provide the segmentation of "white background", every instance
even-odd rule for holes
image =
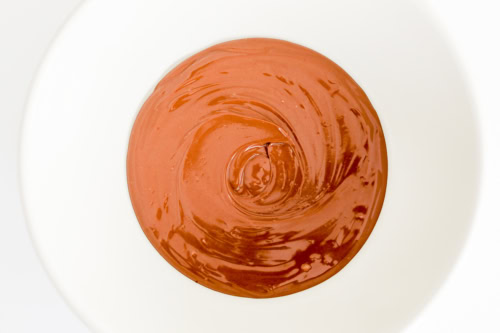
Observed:
[[[500,219],[497,213],[500,195],[500,147],[500,110],[499,87],[500,67],[499,22],[500,2],[484,0],[468,1],[436,0],[428,1],[442,27],[446,32],[465,70],[480,113],[479,118],[481,129],[483,152],[480,200],[474,225],[462,255],[446,283],[433,300],[405,332],[500,332],[500,267],[497,257],[500,252]],[[17,156],[19,131],[24,103],[31,79],[50,41],[59,27],[80,1],[76,0],[0,0],[0,211],[0,332],[89,332],[86,328],[66,306],[46,276],[32,247],[22,215],[18,192],[14,191],[17,180]]]

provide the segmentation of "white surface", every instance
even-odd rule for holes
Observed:
[[[498,319],[500,296],[496,281],[500,280],[499,265],[490,265],[496,259],[492,256],[500,251],[495,238],[500,232],[496,210],[500,181],[496,170],[500,168],[496,143],[500,141],[498,128],[499,118],[495,87],[500,70],[495,62],[500,56],[492,29],[500,29],[495,16],[499,6],[492,2],[485,1],[472,7],[465,2],[460,3],[446,0],[435,4],[453,35],[470,75],[471,82],[478,95],[478,105],[481,109],[482,134],[487,152],[483,166],[483,186],[481,190],[482,200],[477,213],[477,219],[463,256],[447,283],[437,297],[407,332],[496,332],[500,331]],[[2,210],[7,213],[2,221],[0,236],[0,253],[2,280],[0,287],[0,332],[77,332],[81,325],[72,318],[57,299],[36,262],[20,221],[19,208],[14,187],[16,130],[19,123],[20,112],[30,75],[51,33],[62,18],[64,10],[56,10],[70,5],[70,1],[45,1],[42,9],[36,8],[38,1],[24,0],[19,2],[0,3],[0,23],[12,29],[0,29],[2,44],[9,51],[0,53],[1,86],[2,90],[0,122],[2,160],[1,166],[2,186],[6,184],[12,191],[2,191]],[[22,49],[17,44],[18,38],[27,43]],[[34,28],[32,20],[45,25]]]
[[[74,0],[25,0],[15,1],[1,0],[0,5],[0,212],[0,333],[35,332],[49,332],[53,333],[64,332],[78,333],[89,332],[86,328],[68,308],[54,289],[41,266],[29,238],[21,209],[17,184],[17,160],[19,131],[23,109],[31,80],[49,42],[62,22],[78,1]]]
[[[290,0],[283,2],[253,1],[249,3],[212,0],[175,3],[149,1],[121,2],[117,13],[117,1],[87,1],[72,18],[52,46],[34,84],[25,116],[21,154],[21,172],[26,211],[33,237],[45,265],[59,288],[89,326],[101,332],[164,332],[165,328],[177,332],[261,332],[287,332],[320,331],[327,327],[344,332],[398,332],[433,294],[454,262],[468,230],[476,199],[478,148],[475,115],[452,55],[424,11],[408,2],[396,0],[334,2]],[[142,103],[165,72],[187,55],[220,41],[253,36],[281,38],[311,47],[336,61],[361,84],[379,114],[387,141],[390,173],[383,211],[370,238],[356,257],[338,274],[314,288],[282,298],[260,300],[239,298],[214,292],[187,279],[167,263],[151,246],[141,230],[131,206],[127,188],[125,162],[131,126]],[[184,24],[187,14],[195,24]]]
[[[481,112],[479,118],[481,131],[483,162],[482,160],[480,200],[473,227],[459,261],[442,288],[430,304],[406,332],[411,333],[442,333],[471,332],[494,333],[500,332],[500,267],[499,263],[500,247],[500,216],[499,212],[500,196],[500,103],[499,92],[500,64],[500,45],[498,41],[500,22],[498,16],[500,5],[499,1],[447,1],[435,1],[434,7],[446,28],[467,71],[471,88],[476,97],[476,105]]]

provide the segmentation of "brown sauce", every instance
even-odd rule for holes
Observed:
[[[377,220],[383,204],[388,172],[386,147],[381,126],[376,113],[366,95],[350,76],[331,60],[308,48],[280,40],[257,38],[231,41],[213,46],[187,59],[164,77],[142,107],[132,130],[127,160],[128,185],[135,213],[148,239],[168,262],[184,275],[208,288],[232,295],[259,298],[282,296],[300,291],[321,283],[341,270],[356,254],[368,238]]]

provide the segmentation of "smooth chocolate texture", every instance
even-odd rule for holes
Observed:
[[[282,296],[300,291],[321,283],[341,270],[360,250],[376,224],[384,199],[388,173],[386,146],[379,119],[367,96],[351,77],[332,61],[313,50],[282,40],[256,38],[231,41],[213,46],[188,58],[164,77],[140,110],[132,130],[127,159],[127,173],[130,196],[138,221],[151,243],[170,264],[187,277],[211,289],[233,295],[257,298]]]

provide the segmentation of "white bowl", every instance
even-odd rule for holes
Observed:
[[[36,246],[50,275],[66,299],[89,326],[99,332],[286,332],[290,333],[320,330],[330,332],[391,332],[400,330],[430,298],[450,269],[463,243],[475,205],[478,162],[478,143],[475,116],[464,83],[450,51],[425,10],[408,1],[387,0],[381,1],[198,1],[87,1],[70,20],[50,49],[34,83],[24,122],[21,153],[21,169],[25,209]],[[215,43],[243,37],[268,37],[284,39],[309,47],[327,56],[346,70],[366,92],[378,112],[386,138],[389,158],[389,179],[383,211],[371,236],[356,257],[338,274],[317,286],[299,293],[274,299],[248,299],[225,295],[200,286],[179,273],[160,256],[145,237],[134,215],[127,189],[125,166],[128,140],[132,124],[142,103],[165,73],[187,56]]]

